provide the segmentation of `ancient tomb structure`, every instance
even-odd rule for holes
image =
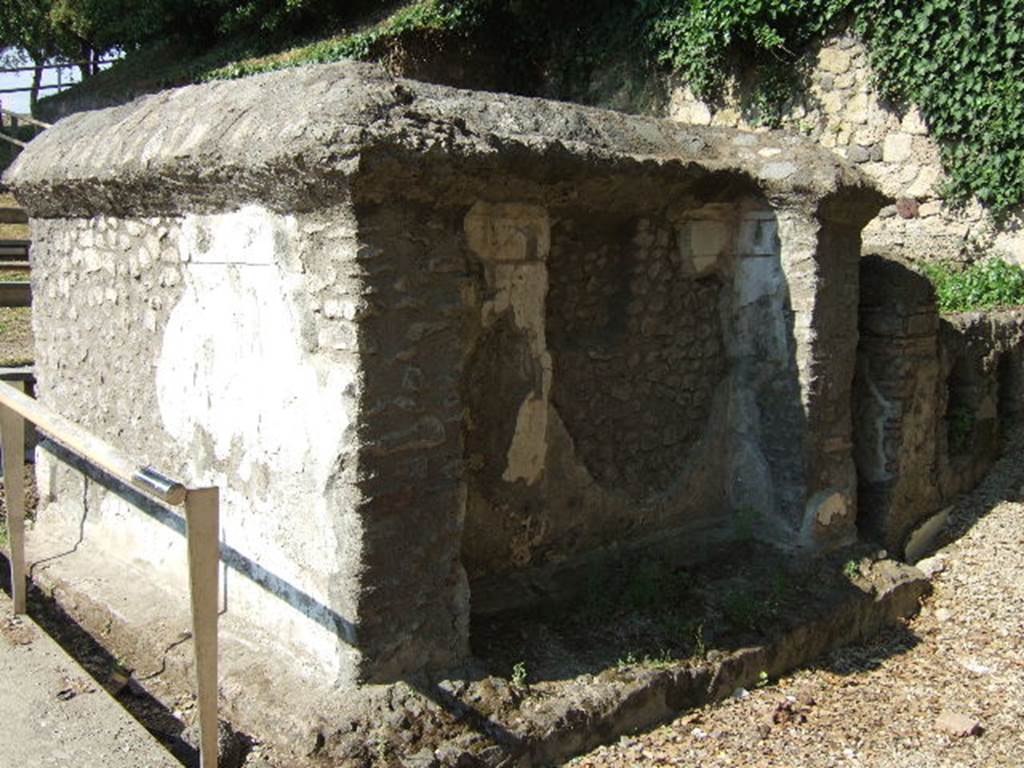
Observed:
[[[330,65],[169,91],[120,108],[71,116],[33,142],[6,177],[32,217],[38,389],[40,399],[163,471],[222,488],[226,615],[259,627],[230,653],[295,660],[338,685],[399,679],[460,662],[468,653],[469,614],[523,574],[567,567],[608,547],[656,542],[688,550],[735,535],[739,520],[780,545],[816,549],[854,539],[857,483],[851,447],[851,394],[856,352],[860,230],[882,201],[845,162],[795,136],[692,127],[562,104],[392,80],[372,65]],[[182,578],[183,541],[171,520],[135,507],[50,445],[38,457],[41,509],[32,537],[38,559],[68,552],[122,563],[136,578],[95,591],[128,618],[131,589]]]

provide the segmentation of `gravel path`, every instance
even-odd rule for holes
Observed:
[[[1024,505],[1021,501],[1024,441],[1020,433],[1009,442],[1004,458],[981,486],[954,507],[946,545],[922,565],[935,568],[934,593],[915,620],[887,632],[869,644],[842,649],[820,660],[817,667],[798,672],[757,690],[737,693],[732,700],[687,714],[652,733],[627,738],[571,762],[572,766],[781,766],[786,767],[862,766],[866,768],[964,768],[1024,765]],[[959,735],[972,728],[981,734]]]

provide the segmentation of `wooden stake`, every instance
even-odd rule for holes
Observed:
[[[218,768],[218,643],[217,637],[219,582],[219,491],[215,487],[187,491],[185,502],[194,648],[199,710],[201,768]]]
[[[7,514],[7,527],[10,552],[12,595],[15,615],[26,613],[25,546],[24,537],[25,495],[24,487],[25,446],[25,423],[22,416],[10,408],[0,405],[0,442],[3,454],[4,489]],[[8,383],[19,390],[24,389],[24,382],[14,381]]]

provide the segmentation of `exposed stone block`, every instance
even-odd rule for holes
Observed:
[[[845,91],[852,89],[856,82],[856,76],[854,72],[847,72],[840,75],[836,75],[834,81],[834,88]]]
[[[941,174],[939,169],[933,166],[923,166],[916,175],[915,180],[906,189],[906,194],[912,197],[921,198],[934,197],[936,190],[935,188]]]
[[[838,48],[825,47],[820,51],[818,61],[821,68],[825,71],[836,75],[846,73],[850,69],[852,56],[848,51]]]
[[[867,94],[859,93],[850,97],[846,104],[845,115],[845,120],[849,123],[856,125],[862,125],[868,123],[868,111],[869,107]]]
[[[928,134],[928,128],[918,108],[912,106],[904,116],[901,122],[901,130],[906,133],[913,135],[923,136]]]
[[[847,148],[845,155],[848,160],[855,163],[864,163],[869,161],[871,156],[869,151],[866,147],[855,144]]]
[[[883,161],[889,163],[901,163],[910,158],[912,154],[913,142],[912,136],[908,134],[898,133],[890,133],[885,138],[883,145]]]

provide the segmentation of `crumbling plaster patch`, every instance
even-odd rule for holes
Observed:
[[[354,357],[322,356],[311,340],[317,338],[304,275],[297,271],[300,236],[297,220],[253,205],[224,214],[183,216],[180,243],[184,290],[167,317],[154,379],[163,427],[180,445],[189,446],[186,474],[195,481],[220,485],[225,509],[223,539],[241,553],[260,552],[264,568],[312,593],[325,605],[331,604],[332,581],[346,566],[334,536],[320,534],[341,525],[330,502],[332,486],[355,419],[354,396],[359,388],[359,370]],[[332,624],[328,612],[321,611],[318,626],[295,620],[294,610],[282,605],[276,616],[263,619],[300,643],[314,646],[319,659],[332,659],[336,641],[321,626]],[[229,590],[252,608],[263,598],[245,580],[226,572]],[[294,522],[297,503],[304,513],[301,523]],[[332,325],[345,325],[339,317]]]
[[[357,384],[356,366],[320,365],[315,356],[301,346],[304,324],[311,322],[294,296],[304,289],[303,278],[275,262],[274,253],[290,253],[286,244],[296,231],[294,219],[263,211],[261,216],[250,210],[212,216],[185,216],[181,249],[186,289],[169,314],[156,371],[156,382],[161,418],[170,435],[189,445],[200,428],[212,437],[216,459],[227,460],[237,439],[245,452],[238,471],[246,481],[256,465],[265,464],[280,472],[313,471],[320,486],[325,485],[340,438],[352,423],[352,414],[337,406]]]
[[[548,402],[545,398],[529,396],[521,405],[517,416],[515,430],[507,458],[507,465],[502,478],[507,482],[514,482],[521,479],[530,484],[535,483],[543,470],[547,451]]]
[[[851,505],[842,493],[826,490],[814,494],[808,501],[801,531],[801,540],[808,545],[813,545],[816,539],[832,526],[850,522]]]
[[[547,349],[545,326],[545,312],[548,283],[546,260],[550,250],[550,221],[546,210],[537,206],[512,203],[494,204],[481,201],[475,204],[466,215],[464,226],[469,247],[484,265],[487,297],[481,304],[481,321],[484,328],[491,326],[500,315],[510,311],[516,326],[528,340],[528,348],[540,372],[540,386],[526,395],[519,408],[502,478],[509,484],[522,479],[530,486],[538,481],[543,470],[548,446],[547,436],[552,368],[551,356]]]

